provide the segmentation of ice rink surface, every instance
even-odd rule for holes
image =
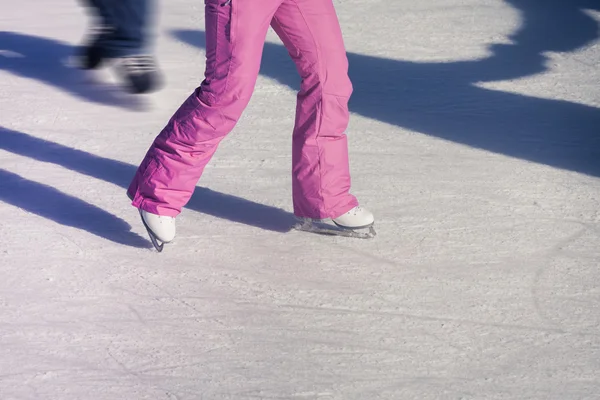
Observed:
[[[204,69],[204,12],[202,0],[164,0],[157,19],[156,52],[167,83],[161,92],[137,97],[125,94],[110,68],[90,76],[70,67],[67,60],[81,40],[89,19],[76,1],[59,0],[0,0],[0,395],[1,400],[190,400],[313,399],[317,400],[490,399],[600,399],[600,3],[589,0],[335,0],[345,39],[354,89],[349,130],[353,193],[375,214],[378,236],[372,240],[326,237],[292,230],[291,137],[299,76],[275,33],[269,32],[256,92],[237,127],[222,143],[178,221],[178,237],[158,255],[124,191],[150,144],[180,104],[202,81]]]

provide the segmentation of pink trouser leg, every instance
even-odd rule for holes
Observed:
[[[176,216],[181,212],[181,208],[188,202],[205,167],[215,152],[219,143],[234,127],[250,99],[258,76],[264,43],[271,19],[282,0],[261,0],[259,7],[254,1],[236,0],[205,0],[206,50],[207,61],[204,81],[184,102],[155,140],[148,151],[128,189],[128,194],[134,206],[159,215]]]
[[[347,138],[345,134],[349,119],[348,102],[352,92],[352,86],[348,76],[348,63],[339,22],[331,0],[284,0],[274,16],[272,25],[291,55],[302,79],[301,88],[297,96],[296,120],[293,135],[292,156],[293,160],[292,177],[294,212],[297,216],[313,218],[335,218],[358,205],[356,198],[350,194],[350,180]]]

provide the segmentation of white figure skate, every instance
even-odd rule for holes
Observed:
[[[174,239],[176,232],[175,217],[162,216],[145,211],[140,209],[139,211],[144,225],[154,246],[158,252],[162,252],[165,243],[169,243]]]
[[[372,213],[361,206],[358,206],[345,213],[337,217],[332,219],[334,225],[328,224],[322,221],[305,218],[300,218],[298,223],[295,228],[299,230],[320,234],[368,239],[377,236],[374,227],[374,217]]]

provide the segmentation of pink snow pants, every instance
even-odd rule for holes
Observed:
[[[189,200],[198,181],[220,142],[234,127],[251,98],[259,72],[263,48],[269,26],[273,28],[288,50],[302,79],[297,99],[296,115],[292,144],[292,187],[294,211],[295,216],[319,219],[335,218],[358,205],[356,198],[349,193],[350,181],[347,138],[345,134],[349,119],[348,102],[353,90],[348,75],[348,62],[338,19],[331,0],[205,0],[206,62],[205,78],[197,89],[186,99],[154,141],[137,171],[127,192],[134,206],[158,215],[177,216]]]

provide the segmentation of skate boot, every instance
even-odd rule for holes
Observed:
[[[352,209],[344,214],[336,218],[332,219],[334,223],[338,226],[342,228],[349,229],[362,229],[370,227],[374,224],[374,217],[372,213],[366,209],[360,206],[357,206]]]
[[[76,51],[74,57],[76,66],[81,69],[86,70],[94,70],[100,68],[108,57],[107,51],[106,50],[102,43],[108,39],[113,33],[113,29],[108,26],[98,26],[91,29],[85,44],[82,44]]]
[[[125,81],[128,89],[130,92],[136,94],[147,93],[158,90],[161,85],[161,78],[158,69],[154,60],[150,55],[138,55],[136,56],[130,56],[121,58],[119,61],[118,69],[121,76]]]
[[[103,48],[97,43],[92,43],[89,45],[81,48],[78,53],[77,58],[78,65],[80,69],[87,70],[94,70],[99,68],[102,64],[105,58],[105,52]]]
[[[308,218],[299,218],[300,222],[294,227],[298,230],[325,235],[340,236],[367,239],[375,237],[376,233],[374,229],[374,218],[372,213],[361,206],[357,206],[349,211],[337,217],[332,219],[334,225]]]
[[[163,250],[164,243],[169,243],[174,239],[176,232],[175,217],[162,216],[139,209],[140,215],[152,242],[157,251],[160,252]]]

